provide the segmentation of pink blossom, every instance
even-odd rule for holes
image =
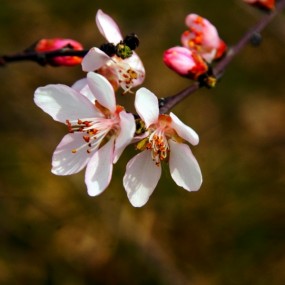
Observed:
[[[99,194],[106,189],[110,182],[113,168],[113,163],[116,163],[124,149],[132,140],[135,130],[135,123],[133,115],[128,113],[120,106],[116,106],[116,101],[113,88],[109,82],[102,76],[93,72],[89,72],[86,79],[78,82],[72,87],[60,84],[47,86],[38,88],[35,92],[34,102],[55,120],[66,124],[69,132],[61,141],[54,152],[52,160],[52,172],[57,175],[70,175],[78,172],[86,166],[85,181],[89,195],[94,196]]]
[[[83,50],[83,46],[78,42],[74,40],[70,39],[58,38],[53,38],[49,39],[42,39],[38,41],[35,47],[35,51],[42,52],[52,51],[57,50],[63,49],[74,50]],[[51,65],[56,66],[72,66],[77,65],[81,63],[82,59],[81,57],[73,56],[56,56],[58,57],[49,58],[48,61]]]
[[[188,191],[195,191],[200,188],[202,181],[202,177],[199,165],[186,142],[197,145],[199,141],[198,136],[195,131],[186,125],[181,121],[172,113],[169,115],[159,115],[158,100],[154,94],[145,88],[141,88],[136,92],[135,105],[136,109],[139,115],[144,122],[147,129],[145,138],[137,144],[137,148],[142,151],[134,157],[128,162],[123,180],[124,186],[131,204],[136,207],[141,207],[146,203],[154,190],[158,182],[161,175],[161,163],[164,161],[169,163],[170,174],[177,185],[181,186]]]
[[[132,56],[125,59],[123,59],[115,55],[111,57],[98,48],[94,47],[90,49],[90,50],[83,59],[82,63],[82,67],[84,71],[93,71],[95,70],[100,73],[108,79],[116,91],[120,85],[125,92],[129,92],[131,88],[141,84],[144,80],[145,76],[145,70],[143,65],[140,59],[137,54],[133,52]],[[96,23],[98,28],[100,32],[106,39],[110,43],[117,44],[123,40],[123,38],[119,28],[115,21],[108,15],[103,12],[102,10],[98,10],[96,17]]]
[[[221,40],[219,36],[216,28],[206,19],[198,15],[194,14],[190,14],[186,17],[185,22],[186,26],[190,29],[186,31],[182,34],[181,39],[182,45],[187,48],[195,51],[199,54],[209,63],[223,55],[226,49],[226,45],[223,40]]]
[[[164,63],[171,69],[178,73],[179,75],[187,77],[193,79],[197,79],[201,75],[207,72],[208,68],[207,64],[205,62],[200,55],[199,55],[194,51],[192,51],[184,47],[177,46],[169,49],[164,52],[163,59]]]

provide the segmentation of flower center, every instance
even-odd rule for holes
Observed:
[[[124,93],[130,92],[131,89],[134,85],[134,80],[144,76],[143,74],[131,68],[131,66],[122,59],[119,57],[115,55],[108,61],[105,67],[100,68],[98,72],[103,75],[106,76],[113,86],[115,90],[120,86],[121,86],[124,91]]]
[[[117,75],[119,84],[123,88],[124,92],[125,93],[129,92],[131,88],[132,88],[134,84],[134,80],[138,79],[139,74],[134,70],[130,67],[130,65],[125,62],[120,58],[116,57],[111,58],[115,61],[114,65],[116,70]]]
[[[82,133],[82,143],[78,148],[70,150],[72,153],[76,153],[80,150],[85,149],[87,153],[90,153],[97,150],[109,141],[110,138],[118,133],[120,127],[118,114],[116,113],[105,117],[93,118],[87,118],[75,120],[66,120],[66,123],[70,134],[71,133],[78,132]]]
[[[152,158],[156,165],[159,166],[161,161],[165,160],[167,158],[168,154],[170,151],[169,145],[166,137],[164,131],[160,129],[157,129],[150,135],[148,143],[146,145],[146,149],[150,149],[152,153]]]
[[[150,127],[149,129],[151,133],[149,136],[148,141],[146,144],[146,149],[150,149],[152,152],[152,158],[157,166],[159,166],[161,161],[166,160],[170,152],[170,148],[168,143],[168,139],[174,137],[176,133],[175,132],[171,126],[171,122],[172,120],[170,116],[165,114],[160,114],[157,123]]]

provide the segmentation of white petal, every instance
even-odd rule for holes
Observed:
[[[139,57],[135,52],[133,52],[132,56],[125,59],[124,58],[124,62],[125,62],[134,70],[141,73],[145,73],[145,69],[142,62]]]
[[[183,123],[177,116],[172,113],[170,113],[170,116],[172,120],[172,128],[175,129],[179,136],[181,137],[193,145],[197,145],[199,142],[199,137],[197,133],[191,128]]]
[[[97,14],[96,15],[96,23],[99,30],[102,35],[111,43],[117,44],[118,43],[123,39],[119,28],[115,21],[108,15],[103,12],[102,10],[98,10]]]
[[[81,64],[82,64],[82,68],[84,72],[94,71],[98,69],[104,65],[110,60],[110,57],[105,53],[98,48],[94,47],[93,49],[92,47],[84,57]]]
[[[201,55],[203,58],[204,59],[209,63],[211,63],[214,59],[216,55],[217,51],[217,49],[213,49],[209,52],[201,52]]]
[[[39,106],[42,110],[50,115],[54,120],[59,121],[65,123],[67,119],[71,120],[75,119],[93,117],[96,115],[96,111],[94,111],[94,105],[84,96],[75,90],[65,85],[57,84],[59,85],[48,85],[44,87],[40,87],[35,91],[34,100],[37,106]]]
[[[119,115],[120,117],[120,132],[117,138],[116,138],[114,155],[114,159],[113,163],[116,163],[118,160],[123,151],[126,147],[128,145],[132,142],[136,128],[135,120],[133,115],[124,111],[121,111]]]
[[[129,199],[131,203],[134,207],[140,207],[146,204],[150,196],[153,192],[158,182],[161,175],[161,166],[156,166],[152,159],[150,150],[145,150],[137,155],[128,162],[125,175],[123,179],[123,183]]]
[[[77,148],[85,143],[82,136],[82,133],[73,133],[65,135],[61,142],[59,144],[54,152],[52,160],[52,173],[59,175],[68,175],[76,173],[83,169],[86,165],[90,158],[90,155],[86,151],[86,147],[80,150],[75,153],[72,153],[72,150]]]
[[[108,186],[110,182],[112,174],[113,167],[112,160],[113,162],[114,139],[113,137],[112,139],[97,151],[94,153],[87,166],[85,176],[85,182],[87,186],[87,191],[90,196],[94,196],[98,195],[104,191]]]
[[[83,78],[75,82],[72,86],[73,90],[74,89],[86,97],[94,104],[95,102],[95,98],[89,87],[87,82],[87,78]]]
[[[202,176],[200,168],[197,161],[193,155],[188,145],[180,143],[177,143],[171,140],[169,140],[170,149],[169,164],[171,176],[178,186],[180,186],[189,191],[198,191],[202,183]]]
[[[159,111],[158,100],[156,96],[150,91],[143,87],[136,92],[135,103],[135,107],[138,114],[144,121],[146,123],[146,127],[148,127],[153,123],[155,123],[158,119]]]
[[[99,74],[93,72],[89,72],[87,75],[87,79],[89,87],[92,92],[99,103],[108,109],[112,112],[115,112],[116,106],[116,100],[113,87],[112,86],[106,78]]]

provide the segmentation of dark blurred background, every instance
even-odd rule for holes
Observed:
[[[69,177],[57,177],[50,172],[52,153],[66,131],[66,127],[54,121],[32,102],[35,88],[52,83],[71,84],[84,75],[80,66],[69,68],[42,67],[32,62],[14,63],[0,68],[1,91],[0,102],[1,134],[0,161],[0,284],[83,285],[87,284],[220,285],[285,285],[284,205],[285,189],[285,97],[284,65],[285,59],[285,16],[282,12],[263,32],[263,43],[258,47],[247,46],[232,62],[218,86],[213,90],[200,90],[175,107],[172,111],[200,134],[200,144],[192,149],[202,169],[204,180],[201,191],[190,193],[175,185],[166,167],[158,186],[145,207],[136,209],[131,206],[122,185],[126,162],[136,153],[131,145],[115,166],[113,179],[109,188],[100,196],[92,198],[87,195],[84,180],[84,172]],[[0,55],[21,51],[40,38],[57,37],[72,38],[81,42],[87,48],[100,45],[103,41],[94,22],[95,12],[100,8],[116,20],[124,34],[136,32],[142,41],[138,50],[147,71],[144,85],[160,97],[172,95],[189,85],[189,81],[178,76],[163,65],[162,54],[165,49],[180,44],[180,35],[185,30],[184,19],[188,13],[196,13],[209,19],[218,28],[220,35],[229,45],[233,45],[263,14],[239,0],[210,1],[206,0],[107,1],[69,0],[23,0],[19,1],[1,0],[0,15]],[[133,94],[119,99],[130,108],[133,104]]]

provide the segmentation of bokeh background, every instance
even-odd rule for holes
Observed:
[[[133,208],[128,201],[122,183],[126,163],[136,153],[131,145],[116,165],[110,187],[97,198],[88,197],[84,183],[84,172],[69,177],[59,177],[50,173],[51,154],[66,131],[66,127],[54,121],[33,103],[33,92],[38,87],[53,83],[71,84],[84,75],[80,66],[69,68],[42,67],[32,62],[14,63],[0,68],[1,95],[0,99],[1,137],[0,158],[0,284],[83,285],[87,284],[220,285],[278,285],[285,284],[284,206],[285,190],[285,87],[284,74],[285,52],[285,16],[282,12],[263,32],[263,43],[258,47],[247,46],[232,62],[218,86],[212,90],[201,89],[173,109],[179,117],[197,131],[200,136],[200,144],[192,149],[202,169],[204,181],[200,191],[191,194],[175,185],[166,167],[158,186],[145,207]],[[160,97],[172,95],[189,85],[189,81],[178,76],[162,64],[162,51],[180,43],[180,34],[185,30],[184,19],[187,14],[193,12],[205,17],[217,26],[221,37],[230,45],[236,43],[246,30],[264,15],[238,0],[209,1],[205,0],[105,1],[91,0],[24,0],[18,1],[0,0],[0,55],[21,51],[40,38],[51,37],[73,38],[83,43],[86,49],[104,42],[94,23],[95,12],[100,8],[116,20],[124,34],[136,32],[142,41],[138,50],[147,71],[144,85]],[[134,97],[129,95],[117,99],[131,110]]]

